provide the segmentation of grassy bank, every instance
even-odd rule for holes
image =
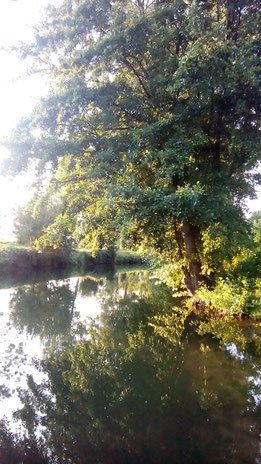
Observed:
[[[16,272],[50,269],[63,269],[69,267],[73,267],[79,269],[88,269],[97,266],[132,265],[144,263],[144,258],[135,252],[127,251],[118,251],[113,249],[103,250],[98,250],[94,254],[86,250],[73,250],[69,253],[39,253],[34,249],[29,247],[25,247],[12,242],[0,242],[0,275],[7,272]]]

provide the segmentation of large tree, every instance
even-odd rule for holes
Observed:
[[[63,190],[67,200],[66,217],[77,218],[78,235],[101,244],[111,242],[121,229],[127,230],[133,241],[140,241],[146,238],[149,244],[169,254],[172,258],[180,261],[186,286],[193,295],[199,287],[207,266],[214,268],[210,257],[214,242],[211,235],[220,234],[227,254],[237,239],[243,223],[244,198],[253,194],[258,177],[253,172],[260,158],[258,116],[258,72],[260,37],[258,33],[259,8],[256,0],[65,0],[60,8],[49,7],[46,18],[36,31],[34,44],[22,48],[23,56],[33,56],[36,68],[51,75],[52,85],[49,95],[40,102],[29,120],[21,122],[10,144],[13,154],[9,164],[16,170],[22,170],[31,158],[39,158],[41,168],[51,162],[53,173],[53,188]]]

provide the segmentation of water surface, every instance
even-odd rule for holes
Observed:
[[[259,324],[243,321],[228,321],[210,316],[203,318],[182,308],[181,303],[173,298],[170,289],[160,284],[148,270],[105,275],[101,272],[97,275],[47,280],[0,290],[0,348],[1,352],[0,383],[1,406],[0,441],[0,464],[79,463],[261,463],[261,332]]]

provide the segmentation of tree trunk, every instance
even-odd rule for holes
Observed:
[[[193,296],[199,288],[200,281],[202,281],[201,268],[201,264],[198,257],[198,253],[196,244],[195,239],[195,233],[192,225],[187,221],[185,221],[182,226],[181,230],[183,239],[184,241],[186,256],[188,263],[188,268],[184,272],[184,277],[186,286]]]

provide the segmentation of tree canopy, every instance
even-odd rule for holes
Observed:
[[[260,41],[258,26],[260,10],[256,0],[120,0],[65,0],[59,8],[50,6],[42,23],[36,30],[34,43],[20,48],[23,57],[33,57],[35,69],[48,74],[52,83],[49,95],[41,100],[29,119],[21,121],[9,143],[12,153],[8,169],[15,171],[24,170],[31,159],[37,159],[40,171],[51,167],[53,175],[49,188],[50,193],[61,191],[65,199],[63,215],[44,231],[52,237],[52,229],[67,226],[80,243],[99,247],[114,243],[117,236],[126,233],[131,244],[143,242],[180,262],[187,288],[194,294],[200,283],[225,258],[238,249],[246,228],[244,216],[245,199],[253,194],[260,177],[254,171],[260,159],[258,114],[260,105],[258,72]]]

